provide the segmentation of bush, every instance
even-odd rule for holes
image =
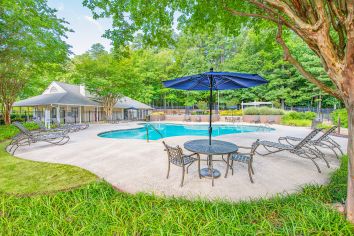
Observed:
[[[333,123],[336,124],[337,124],[338,120],[340,117],[341,127],[348,128],[348,114],[346,109],[336,109],[338,110],[334,110],[330,115]]]
[[[19,131],[15,126],[11,125],[0,125],[0,141],[3,141],[12,137],[19,133]],[[36,123],[30,122],[26,122],[28,123],[24,123],[24,125],[27,129],[31,130],[38,129],[38,125]]]
[[[287,119],[283,120],[282,118],[281,123],[281,124],[291,126],[295,126],[304,127],[311,126],[312,121],[311,120],[301,119]]]
[[[162,116],[166,114],[163,112],[152,112],[151,115],[155,115],[155,116],[159,115]]]
[[[242,116],[243,114],[242,110],[220,110],[219,112],[220,116]]]
[[[284,120],[311,120],[311,121],[316,118],[316,113],[312,112],[303,112],[289,111],[291,112],[287,112],[282,118]]]
[[[283,115],[284,113],[284,111],[280,109],[271,108],[267,107],[259,107],[261,108],[255,107],[250,107],[245,109],[244,108],[243,114],[246,115]]]

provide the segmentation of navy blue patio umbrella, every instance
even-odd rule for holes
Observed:
[[[212,67],[209,72],[177,78],[172,80],[163,81],[163,85],[167,88],[172,88],[182,90],[194,90],[199,91],[208,90],[210,91],[209,104],[210,113],[209,124],[209,145],[211,145],[212,125],[212,110],[213,90],[229,90],[247,88],[256,86],[261,85],[267,83],[267,80],[266,80],[257,74],[238,73],[230,72],[214,72]]]

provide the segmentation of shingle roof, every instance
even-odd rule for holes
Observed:
[[[29,106],[50,105],[50,104],[61,105],[71,105],[92,106],[100,106],[100,104],[91,100],[84,96],[75,94],[71,92],[66,92],[68,93],[62,93],[44,94],[19,101],[14,103],[14,106],[24,106],[22,107]]]
[[[19,101],[14,103],[14,106],[20,106],[24,107],[29,106],[52,105],[69,105],[90,106],[101,106],[100,104],[89,98],[91,97],[88,92],[89,91],[85,91],[86,96],[83,96],[80,92],[80,86],[76,85],[67,84],[62,82],[54,82],[67,92],[62,93],[58,93],[44,94],[26,99]],[[115,107],[125,109],[129,108],[136,109],[151,109],[153,108],[143,103],[137,101],[128,97],[123,97],[116,103]]]
[[[129,108],[134,109],[153,109],[153,108],[145,104],[135,100],[128,97],[124,97],[120,99],[119,99],[117,103],[116,103],[114,107],[116,108],[129,109]]]

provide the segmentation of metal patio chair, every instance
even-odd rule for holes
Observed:
[[[58,121],[57,120],[53,120],[53,121],[57,126],[58,128],[63,129],[67,129],[71,132],[75,132],[86,129],[89,127],[89,124],[62,124]]]
[[[308,145],[309,141],[313,139],[322,129],[316,129],[311,132],[296,145],[284,144],[276,142],[268,141],[259,141],[259,146],[257,147],[262,146],[268,152],[263,154],[256,151],[257,154],[264,156],[284,151],[287,151],[296,155],[303,158],[308,159],[312,161],[316,167],[319,173],[321,173],[321,171],[318,165],[315,161],[315,159],[319,158],[324,160],[328,168],[330,167],[328,162],[325,158],[322,152],[320,152],[316,149],[312,148]]]
[[[235,153],[231,155],[227,158],[227,169],[225,174],[225,178],[227,177],[229,169],[233,170],[232,171],[232,176],[234,172],[233,167],[234,162],[238,162],[245,163],[248,165],[248,172],[251,183],[254,183],[252,176],[253,174],[254,176],[254,170],[252,165],[253,163],[253,158],[255,154],[256,148],[257,148],[259,144],[259,140],[257,138],[256,142],[253,143],[251,147],[248,147],[238,146],[239,150]],[[250,150],[247,152],[239,152],[240,149]],[[231,160],[231,165],[230,162],[230,158]]]
[[[337,129],[337,126],[333,126],[325,132],[318,138],[314,140],[309,140],[308,145],[312,146],[321,152],[319,149],[319,147],[326,149],[330,149],[336,156],[338,160],[339,158],[339,154],[335,151],[338,150],[342,156],[343,155],[344,155],[340,145],[329,136]],[[289,136],[285,136],[287,137],[280,137],[278,141],[280,142],[284,142],[284,141],[291,145],[295,145],[302,140],[301,138]]]
[[[185,173],[186,171],[188,175],[188,168],[196,161],[198,161],[198,168],[199,178],[201,178],[200,173],[200,156],[198,153],[194,153],[189,155],[185,155],[182,150],[179,146],[175,147],[174,147],[167,145],[163,140],[162,144],[163,143],[165,147],[165,151],[167,151],[168,159],[168,164],[167,179],[169,178],[170,168],[171,163],[182,168],[182,177],[180,185],[181,188],[183,186]],[[196,158],[194,157],[192,156],[196,156]]]
[[[56,132],[31,132],[20,123],[18,122],[13,122],[12,124],[17,128],[19,129],[21,133],[15,136],[10,143],[6,148],[10,153],[14,154],[17,149],[21,146],[24,146],[39,142],[45,142],[50,143],[56,145],[63,145],[67,143],[70,139],[70,138],[65,131]]]

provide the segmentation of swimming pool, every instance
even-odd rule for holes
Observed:
[[[147,134],[146,129],[148,129],[149,136],[149,140],[158,140],[162,138],[177,136],[208,136],[208,125],[191,125],[179,124],[157,123],[146,123],[140,128],[121,130],[111,131],[98,134],[99,137],[107,138],[124,139],[147,139]],[[212,136],[218,136],[228,134],[233,134],[249,132],[266,132],[274,130],[274,129],[266,127],[258,126],[234,125],[213,125],[213,129]]]

